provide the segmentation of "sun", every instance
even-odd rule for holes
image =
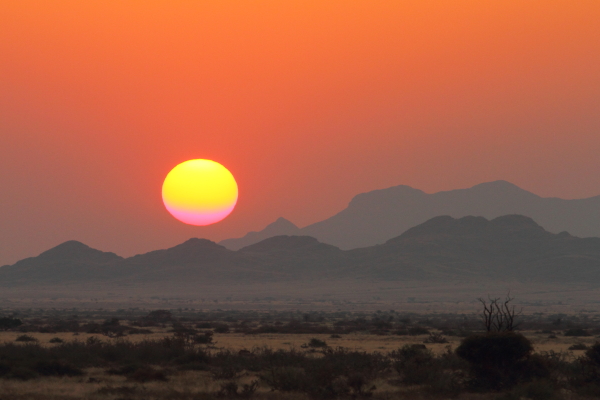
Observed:
[[[186,161],[176,166],[167,174],[162,187],[162,196],[165,207],[176,219],[187,224],[201,226],[213,224],[222,220],[230,214],[236,205],[238,197],[238,186],[233,176],[229,170],[219,163],[211,160],[203,159],[196,159]]]

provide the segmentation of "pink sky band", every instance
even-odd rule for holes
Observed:
[[[213,224],[222,220],[230,214],[235,206],[234,204],[224,209],[216,211],[185,211],[176,209],[166,204],[164,205],[170,213],[176,218],[181,221],[188,224],[201,226]]]

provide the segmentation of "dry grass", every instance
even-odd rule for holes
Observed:
[[[224,381],[216,380],[208,371],[172,371],[167,382],[134,383],[121,376],[108,374],[102,369],[86,369],[84,377],[44,377],[28,381],[0,379],[0,400],[157,400],[161,399],[188,400],[206,400],[215,398]],[[230,333],[226,334],[215,334],[213,348],[218,349],[223,348],[232,350],[251,349],[255,347],[267,347],[275,349],[300,348],[312,338],[323,340],[331,347],[343,347],[352,350],[386,353],[408,344],[422,343],[428,335],[412,336],[378,335],[359,333],[343,335],[339,338],[332,338],[324,334],[253,334]],[[411,399],[436,400],[446,398],[425,393],[418,387],[395,386],[393,379],[379,378],[374,383],[377,388],[373,394],[373,400]],[[559,335],[556,339],[549,339],[547,333],[523,332],[533,343],[536,351],[567,351],[568,347],[576,343],[593,344],[597,339],[593,337],[567,337]],[[44,346],[55,346],[48,341],[56,336],[68,342],[74,339],[84,341],[93,335],[104,341],[119,341],[97,334],[49,333],[28,333]],[[310,400],[305,394],[273,392],[265,385],[261,383],[252,399],[259,400]],[[171,335],[166,328],[152,327],[153,333],[146,335],[129,335],[126,340],[137,341],[147,339],[156,339]],[[445,351],[447,347],[456,348],[462,338],[449,336],[449,344],[427,344],[428,348],[439,354]],[[497,394],[461,393],[456,399],[463,400],[492,400],[498,398]],[[259,378],[257,375],[244,371],[235,381],[239,384],[249,383]],[[0,342],[13,342],[20,333],[16,332],[1,332]],[[572,358],[581,355],[584,351],[570,351]],[[581,398],[572,393],[564,398],[576,400]]]
[[[386,335],[378,335],[363,333],[352,333],[343,335],[339,338],[331,338],[331,334],[257,334],[228,333],[224,334],[214,334],[212,347],[219,349],[230,349],[236,351],[247,349],[267,347],[274,349],[298,349],[309,342],[312,337],[325,341],[329,347],[343,347],[349,350],[386,353],[399,348],[407,344],[423,343],[429,335],[408,336]],[[575,337],[558,335],[554,338],[549,338],[550,334],[543,334],[529,331],[522,332],[534,345],[535,352],[571,352],[576,356],[583,354],[584,350],[567,350],[571,345],[582,343],[589,346],[599,341],[599,337]],[[54,338],[59,338],[65,342],[74,340],[85,341],[90,337],[94,337],[106,342],[121,340],[117,338],[112,338],[99,334],[62,332],[56,333],[43,333],[31,332],[26,335],[34,337],[41,346],[55,346],[49,341]],[[172,335],[167,328],[151,327],[152,334],[138,334],[126,336],[126,340],[133,342],[161,339]],[[427,347],[437,354],[444,352],[449,345],[453,350],[459,345],[462,338],[454,336],[445,336],[449,343],[445,344],[427,344]],[[0,343],[7,342],[13,342],[22,333],[14,332],[0,332]]]

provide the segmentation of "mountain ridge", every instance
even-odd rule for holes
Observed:
[[[311,236],[345,250],[381,244],[393,237],[436,216],[447,215],[457,218],[472,215],[492,219],[503,215],[514,214],[525,215],[532,218],[544,228],[554,233],[567,231],[576,236],[589,237],[600,237],[600,196],[583,199],[568,200],[555,198],[543,198],[506,181],[500,180],[478,184],[470,188],[438,192],[429,194],[405,185],[401,185],[359,194],[350,201],[348,207],[329,218],[301,228],[298,234]]]
[[[26,285],[30,283],[99,282],[119,284],[141,284],[149,282],[197,282],[201,283],[284,282],[291,284],[302,281],[329,279],[358,279],[374,281],[414,280],[429,281],[442,281],[456,279],[509,279],[560,282],[575,281],[600,283],[600,238],[579,238],[566,233],[554,234],[542,228],[531,218],[519,215],[506,215],[489,220],[483,217],[470,216],[459,218],[448,216],[438,216],[414,227],[382,244],[349,250],[343,250],[308,236],[280,236],[269,238],[236,251],[230,250],[210,240],[193,238],[168,249],[157,250],[124,259],[113,254],[92,249],[80,243],[66,242],[35,257],[22,260],[7,268],[0,268],[0,285]],[[82,258],[67,249],[74,249],[89,255],[89,259]],[[63,262],[47,255],[64,254]]]

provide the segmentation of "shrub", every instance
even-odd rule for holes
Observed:
[[[444,344],[449,343],[447,339],[439,333],[430,333],[429,337],[424,340],[423,343],[431,343]]]
[[[497,400],[519,400],[523,399],[538,400],[551,400],[555,399],[558,400],[562,398],[559,393],[558,389],[554,383],[548,380],[538,380],[527,383],[520,384],[507,393],[497,398]]]
[[[213,341],[213,335],[211,331],[204,332],[206,333],[195,335],[193,337],[193,342],[199,344],[211,344]]]
[[[61,339],[57,337],[51,339],[50,338],[49,343],[61,343],[65,342]]]
[[[311,338],[308,344],[309,347],[314,348],[322,348],[327,347],[327,343],[325,341],[315,338]]]
[[[20,342],[35,342],[39,341],[35,338],[31,336],[24,334],[25,335],[21,335],[16,338],[15,341]]]
[[[464,339],[456,351],[458,356],[470,363],[471,383],[475,388],[486,390],[491,389],[500,389],[511,387],[530,376],[528,369],[536,367],[527,363],[531,355],[533,348],[529,340],[522,335],[514,332],[490,332],[486,334],[470,336]]]
[[[587,350],[588,348],[588,346],[582,343],[579,343],[572,345],[567,349],[570,350]]]
[[[131,334],[152,334],[153,332],[152,330],[148,329],[129,328],[128,333]]]
[[[249,384],[243,384],[241,392],[238,392],[238,384],[232,381],[221,384],[220,390],[216,393],[217,397],[230,397],[250,398],[255,392],[258,386],[259,381],[255,380]]]
[[[143,383],[153,381],[168,381],[167,377],[164,371],[155,369],[155,368],[148,366],[143,367],[139,368],[132,373],[127,375],[127,379],[137,382]]]
[[[25,380],[29,380],[33,379],[38,378],[38,374],[30,368],[18,366],[13,368],[12,368],[10,372],[7,376],[5,377],[10,379]]]
[[[43,376],[79,376],[83,375],[83,371],[80,369],[67,364],[65,364],[55,360],[56,361],[39,361],[35,366],[34,370],[39,374]]]
[[[412,327],[408,329],[408,335],[414,336],[430,334],[430,331],[427,329],[423,327]]]
[[[586,361],[593,365],[597,367],[600,367],[600,342],[597,342],[593,345],[586,351],[585,356]]]
[[[564,336],[586,337],[588,337],[592,335],[587,331],[583,329],[579,328],[571,328],[573,329],[569,329],[564,332]]]
[[[218,324],[214,326],[214,332],[222,334],[224,333],[228,333],[230,330],[229,325],[225,324]]]
[[[433,370],[434,358],[433,353],[429,350],[420,346],[410,345],[405,345],[400,349],[389,354],[391,358],[396,360],[393,366],[399,374],[401,381],[409,385],[416,384],[423,384],[431,381]]]
[[[0,318],[0,330],[6,330],[15,328],[21,325],[22,325],[22,321],[20,319],[9,317],[4,317]]]
[[[350,389],[350,394],[352,398],[361,397],[371,397],[375,389],[376,391],[376,386],[370,384],[369,379],[365,375],[358,373],[354,373],[349,375],[346,379],[346,384]]]
[[[281,367],[274,367],[267,370],[261,375],[261,379],[269,386],[273,389],[283,392],[301,391],[306,383],[306,375],[304,369],[296,367],[283,366]]]

